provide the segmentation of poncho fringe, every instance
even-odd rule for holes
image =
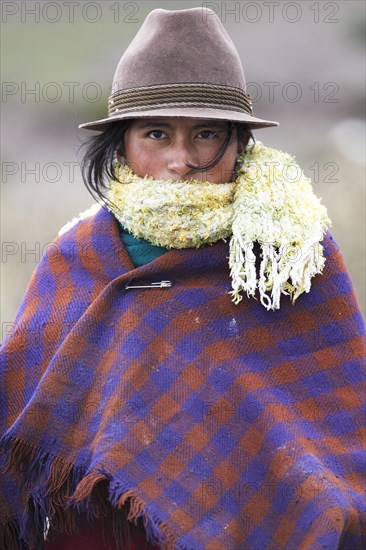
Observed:
[[[31,548],[41,548],[44,543],[44,537],[40,536],[46,524],[52,522],[54,529],[69,534],[77,531],[77,516],[86,511],[88,522],[103,518],[106,526],[112,530],[117,544],[127,550],[126,543],[130,535],[130,524],[142,517],[148,541],[154,544],[160,545],[163,550],[174,550],[176,541],[167,524],[146,511],[146,505],[141,498],[137,496],[133,490],[124,490],[116,484],[111,490],[112,480],[110,475],[97,471],[86,473],[80,468],[64,461],[48,452],[38,449],[27,443],[10,437],[4,437],[1,443],[0,451],[6,450],[6,460],[2,467],[3,473],[23,474],[30,485],[41,476],[48,477],[42,494],[33,495],[33,499],[27,502],[27,511],[23,517],[6,524],[0,522],[0,548],[8,550],[22,550],[21,539],[28,539]],[[106,481],[109,485],[108,500],[99,491],[100,484]],[[113,510],[123,512],[117,516],[119,521],[107,520],[108,516],[117,514]],[[71,496],[70,492],[72,487],[77,487]],[[178,546],[182,550],[187,550],[182,546]]]

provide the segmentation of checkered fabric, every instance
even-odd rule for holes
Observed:
[[[364,549],[366,505],[362,490],[365,471],[364,410],[364,325],[357,300],[336,243],[328,233],[325,238],[326,265],[323,276],[315,276],[310,293],[301,295],[294,306],[284,297],[280,311],[267,311],[253,298],[234,305],[229,297],[228,244],[223,242],[197,249],[173,250],[135,270],[120,238],[117,222],[104,208],[77,224],[51,245],[37,268],[22,303],[13,330],[3,346],[1,356],[1,422],[2,474],[0,498],[1,548],[42,548],[46,522],[57,529],[73,531],[82,515],[108,521],[123,542],[123,523],[142,517],[149,541],[163,548],[186,550],[247,550]],[[164,280],[173,282],[169,289],[126,289],[126,285],[146,285]]]

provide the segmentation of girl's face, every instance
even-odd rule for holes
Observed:
[[[230,144],[221,160],[210,170],[201,172],[190,168],[187,163],[198,167],[206,165],[213,160],[223,144],[228,134],[228,122],[224,121],[189,118],[154,117],[154,118],[135,119],[126,130],[124,138],[124,150],[118,150],[117,159],[121,162],[126,164],[137,174],[142,177],[147,175],[156,179],[189,180],[196,179],[200,181],[208,181],[212,183],[223,183],[235,180],[234,169],[238,152],[242,151],[244,145],[238,142],[235,127]]]

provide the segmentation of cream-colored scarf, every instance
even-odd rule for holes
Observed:
[[[324,265],[323,249],[320,243],[330,223],[326,210],[314,194],[310,182],[290,155],[264,146],[259,142],[251,142],[237,164],[237,178],[235,182],[216,184],[197,181],[168,181],[138,176],[128,167],[116,162],[115,170],[117,179],[110,181],[107,196],[110,202],[109,208],[128,231],[138,238],[143,238],[155,245],[171,248],[197,248],[231,236],[229,264],[232,281],[232,298],[237,305],[242,299],[242,292],[254,297],[257,289],[262,303],[267,310],[280,308],[280,294],[289,294],[294,302],[302,292],[309,292],[313,275],[321,272]],[[261,250],[259,265],[253,249],[255,243],[259,243]]]

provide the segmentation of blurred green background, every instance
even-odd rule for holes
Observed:
[[[83,186],[79,168],[82,152],[78,149],[91,132],[78,129],[78,124],[106,116],[108,95],[117,63],[149,11],[156,8],[179,9],[205,5],[216,11],[239,50],[248,84],[248,91],[254,99],[254,115],[279,121],[281,127],[255,131],[256,139],[293,154],[307,175],[313,179],[315,192],[323,199],[333,223],[332,232],[342,250],[364,312],[365,308],[365,133],[364,108],[365,65],[364,61],[365,5],[364,1],[318,2],[208,2],[163,0],[138,2],[3,2],[1,38],[2,122],[1,158],[2,162],[1,221],[2,254],[1,273],[1,309],[2,333],[12,322],[28,282],[44,250],[64,224],[92,204],[93,200]]]

